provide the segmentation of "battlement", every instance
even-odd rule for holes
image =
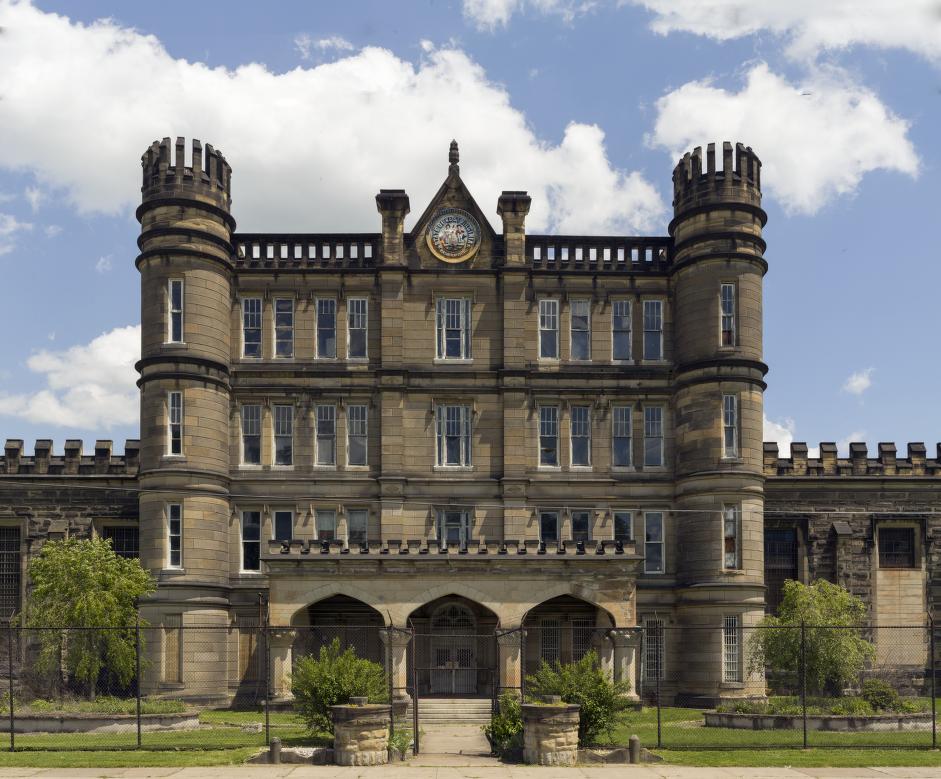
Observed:
[[[531,234],[526,237],[526,261],[535,270],[543,269],[550,271],[567,270],[597,272],[602,271],[629,273],[662,273],[668,270],[672,257],[673,240],[667,237],[623,236],[568,236]]]
[[[761,198],[760,172],[762,163],[752,149],[740,143],[735,144],[734,151],[731,142],[723,142],[722,147],[722,167],[717,167],[715,143],[707,144],[705,166],[703,166],[702,147],[698,146],[690,153],[686,153],[673,170],[674,197],[673,204],[676,212],[700,205],[730,201],[760,206]]]
[[[907,458],[898,458],[895,443],[883,442],[878,444],[878,457],[869,459],[866,443],[856,442],[850,444],[850,456],[846,458],[838,457],[836,443],[823,441],[819,446],[819,457],[809,459],[807,443],[794,441],[790,447],[790,458],[780,458],[776,442],[764,442],[763,447],[763,468],[765,476],[836,477],[869,476],[888,477],[941,477],[941,443],[937,444],[935,457],[929,460],[924,442],[907,443]]]
[[[373,267],[378,264],[381,247],[381,234],[375,233],[317,234],[235,234],[232,239],[236,251],[235,264],[238,269],[343,268]]]
[[[96,440],[93,454],[83,455],[83,441],[76,439],[65,440],[63,455],[52,455],[53,442],[49,439],[36,440],[32,457],[24,453],[24,442],[20,439],[8,439],[0,456],[0,485],[4,476],[26,475],[89,476],[95,475],[112,476],[136,476],[139,470],[140,454],[140,441],[136,439],[126,439],[123,456],[112,452],[113,442],[109,440]]]
[[[186,143],[184,138],[178,136],[173,146],[170,138],[166,137],[161,141],[154,141],[141,158],[142,170],[142,194],[145,201],[149,199],[180,196],[197,192],[213,197],[222,208],[228,209],[231,202],[231,168],[221,153],[208,143],[203,147],[198,139],[192,139],[191,165],[186,166]]]

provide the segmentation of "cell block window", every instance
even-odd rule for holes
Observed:
[[[617,361],[631,361],[632,350],[631,305],[629,300],[615,300],[612,307],[612,358]]]
[[[722,283],[720,290],[720,298],[721,318],[720,322],[721,336],[721,345],[726,346],[735,346],[736,328],[735,316],[736,300],[736,288],[734,284],[730,283]]]
[[[553,664],[560,661],[561,653],[561,622],[557,619],[544,619],[540,621],[540,654],[541,660],[549,664]]]
[[[554,262],[556,258],[556,250],[555,246],[547,246],[547,262]]]
[[[643,360],[661,360],[663,355],[663,337],[662,300],[645,300],[643,304],[643,321],[644,325]]]
[[[167,504],[167,568],[180,568],[182,565],[182,534],[183,508],[181,504]]]
[[[626,543],[633,541],[632,524],[632,512],[628,511],[615,511],[613,516],[614,528],[614,540]]]
[[[368,315],[368,300],[364,298],[352,298],[347,300],[348,320],[348,357],[352,359],[365,359],[367,355]]]
[[[275,299],[275,356],[279,358],[289,358],[293,356],[294,350],[294,301],[290,299]]]
[[[539,358],[544,359],[559,359],[559,301],[554,299],[544,299],[539,301]]]
[[[368,516],[368,510],[364,509],[349,509],[347,512],[347,523],[348,545],[359,545],[367,542]]]
[[[293,537],[293,532],[294,516],[292,511],[286,510],[279,510],[274,512],[273,523],[273,539],[277,541],[290,541]]]
[[[274,410],[274,434],[275,464],[281,466],[293,466],[293,432],[294,410],[293,406],[283,405],[275,405]]]
[[[367,466],[367,430],[368,410],[366,405],[352,405],[347,407],[347,464],[351,466]]]
[[[915,532],[915,528],[902,528],[880,527],[878,533],[879,555],[879,568],[916,568]]]
[[[647,680],[663,679],[665,647],[665,633],[662,619],[656,618],[649,618],[644,620],[644,631],[645,651],[644,656],[645,676]]]
[[[571,465],[581,467],[587,467],[591,465],[591,421],[590,408],[586,406],[571,406]]]
[[[584,510],[578,510],[571,513],[572,531],[572,540],[577,542],[580,541],[589,541],[591,537],[591,512]]]
[[[337,524],[336,511],[332,510],[324,510],[318,509],[316,512],[316,527],[318,540],[336,540],[336,528]]]
[[[257,511],[242,511],[241,523],[242,563],[242,571],[260,571],[261,513]]]
[[[470,299],[454,298],[439,298],[436,303],[436,320],[437,342],[436,355],[438,359],[469,359],[471,355],[471,303]]]
[[[616,467],[630,467],[632,463],[632,406],[614,406],[612,410],[612,464]]]
[[[571,325],[570,336],[571,360],[590,360],[590,301],[585,299],[572,300],[570,305]]]
[[[738,411],[737,396],[733,395],[723,395],[723,456],[727,458],[737,458],[739,453],[738,440]]]
[[[557,467],[559,463],[559,409],[555,406],[540,406],[539,411],[539,466]]]
[[[247,358],[261,358],[262,354],[262,300],[258,298],[244,298],[242,302],[243,324],[243,356]]]
[[[539,520],[540,540],[544,543],[557,543],[559,539],[559,514],[555,511],[541,511],[539,514]]]
[[[317,358],[331,359],[336,357],[336,299],[317,299]]]
[[[169,281],[168,299],[169,297],[169,313],[168,342],[175,343],[183,343],[183,285],[184,283],[182,279],[173,279]]]
[[[349,248],[349,255],[350,259],[358,259],[359,255],[359,248],[358,244],[351,244]]]
[[[102,528],[101,537],[110,541],[115,554],[126,559],[139,559],[139,528],[132,526],[106,526]]]
[[[316,409],[316,464],[320,466],[336,466],[336,408],[332,405],[318,405]]]
[[[658,574],[664,572],[664,521],[662,512],[646,512],[644,517],[645,533],[645,546],[644,550],[645,560],[644,572]]]
[[[471,534],[470,513],[466,511],[460,511],[440,510],[438,514],[438,521],[437,536],[440,543],[456,543],[464,546],[470,539]]]
[[[168,429],[169,433],[168,442],[168,453],[171,455],[182,455],[183,402],[182,392],[176,391],[168,393]]]
[[[724,567],[728,569],[739,569],[741,565],[740,544],[740,509],[736,506],[724,506],[723,511],[723,545]]]
[[[437,442],[437,466],[468,466],[472,465],[471,454],[471,407],[462,405],[439,405],[436,412]]]
[[[646,406],[644,410],[644,466],[657,467],[664,465],[663,412],[662,406]]]
[[[740,641],[740,621],[738,615],[728,615],[724,617],[723,632],[723,681],[727,683],[737,683],[742,681]]]
[[[248,465],[261,465],[261,405],[243,405],[241,411],[242,441],[242,463]]]

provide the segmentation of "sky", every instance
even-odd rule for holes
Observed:
[[[0,439],[52,438],[58,454],[66,438],[114,438],[117,451],[138,434],[139,278],[135,266],[141,152],[156,138],[194,136],[221,149],[233,166],[233,212],[241,231],[379,231],[373,197],[380,187],[407,189],[415,220],[445,176],[450,138],[460,141],[462,177],[497,228],[496,198],[502,189],[526,189],[533,196],[529,232],[665,235],[671,212],[671,169],[682,152],[710,142],[742,141],[761,157],[769,272],[765,279],[766,440],[807,442],[836,441],[844,454],[850,441],[867,441],[872,457],[879,441],[924,441],[932,455],[941,435],[941,374],[936,327],[941,261],[936,229],[941,195],[941,0],[453,0],[233,3],[0,0],[0,294],[7,336],[0,341]]]

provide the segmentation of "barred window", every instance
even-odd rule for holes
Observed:
[[[620,511],[616,510],[614,513],[614,540],[628,543],[633,540],[632,525],[632,512],[628,511]]]
[[[658,406],[646,406],[644,410],[644,466],[660,466],[664,465],[663,448],[663,427],[662,422],[663,408]]]
[[[558,439],[558,406],[540,406],[539,411],[539,443],[540,447],[539,458],[539,466],[559,466]]]
[[[559,301],[554,299],[541,299],[539,303],[539,358],[544,359],[559,359]]]
[[[172,279],[169,281],[168,300],[169,304],[168,333],[168,342],[175,343],[183,343],[183,285],[184,283],[182,279]]]
[[[559,619],[544,619],[540,621],[540,650],[541,660],[547,663],[552,664],[560,661],[561,651],[561,625]]]
[[[723,681],[733,683],[742,681],[740,643],[740,624],[738,615],[726,615],[724,619],[723,634]]]
[[[347,300],[348,318],[348,357],[352,359],[363,359],[367,357],[368,313],[368,302],[366,298],[351,298]]]
[[[593,630],[594,625],[592,620],[584,618],[574,618],[571,623],[572,625],[572,645],[573,661],[576,662],[582,659],[591,649]]]
[[[436,465],[441,466],[468,466],[472,465],[471,452],[471,408],[463,405],[439,405],[436,410],[437,444],[437,452]]]
[[[279,358],[289,358],[293,356],[294,350],[294,301],[290,299],[275,299],[275,356]]]
[[[665,636],[663,620],[658,618],[648,618],[644,620],[645,654],[644,660],[645,670],[645,676],[647,680],[664,679]]]
[[[879,555],[879,568],[916,568],[915,541],[915,528],[880,527],[878,531]]]
[[[347,512],[347,532],[349,545],[359,545],[367,541],[368,519],[368,510],[364,509],[349,509]]]
[[[182,534],[183,508],[181,504],[167,504],[167,568],[180,568],[182,565]]]
[[[436,319],[437,341],[436,358],[441,359],[469,359],[471,355],[471,303],[470,299],[454,298],[439,298],[436,303]]]
[[[632,352],[631,335],[632,331],[631,324],[631,305],[629,300],[617,300],[613,302],[612,313],[612,356],[614,360],[627,361],[631,359]]]
[[[643,359],[648,360],[662,360],[663,351],[662,300],[644,300],[643,304],[644,322],[644,350]]]
[[[8,620],[21,609],[21,541],[20,528],[16,526],[0,526],[0,620]]]
[[[571,406],[571,465],[576,466],[591,466],[591,429],[590,408],[586,406]]]
[[[259,465],[261,461],[261,405],[243,405],[241,411],[242,435],[242,463],[248,465]]]
[[[612,464],[616,467],[629,467],[632,463],[632,406],[614,406],[612,416]]]
[[[571,512],[572,530],[572,541],[589,541],[591,537],[591,512],[584,510],[579,510]]]
[[[317,299],[317,358],[336,358],[336,299]]]
[[[438,510],[438,522],[437,537],[440,543],[457,543],[463,546],[470,540],[471,532],[470,511]]]
[[[367,466],[367,406],[363,405],[347,406],[347,464],[353,466]]]
[[[243,316],[243,356],[247,358],[260,358],[262,354],[262,302],[260,298],[244,298],[242,302]]]
[[[721,286],[720,296],[721,312],[721,345],[726,346],[735,346],[735,285],[732,283],[723,283]]]
[[[729,458],[734,458],[738,456],[738,421],[737,396],[726,393],[723,397],[723,456]]]
[[[737,569],[741,568],[739,539],[740,527],[740,509],[736,506],[723,506],[724,564],[725,569]]]
[[[274,512],[273,531],[273,539],[276,541],[291,541],[293,538],[293,530],[294,516],[292,511],[288,510],[279,510]]]
[[[336,511],[332,510],[324,510],[318,509],[316,512],[316,517],[317,539],[322,541],[325,540],[336,540]]]
[[[557,511],[541,511],[539,515],[540,525],[539,524],[540,534],[540,540],[544,543],[557,543],[559,539],[559,515]]]
[[[261,526],[261,515],[259,511],[242,511],[241,526],[242,556],[242,571],[260,571],[260,548]]]
[[[109,540],[116,555],[128,559],[139,559],[139,529],[135,526],[106,526],[101,529],[101,538]]]
[[[664,535],[663,516],[662,512],[646,512],[644,517],[645,535],[644,553],[645,557],[644,572],[659,574],[664,572]]]
[[[168,427],[169,431],[168,444],[168,453],[172,455],[182,455],[183,400],[182,392],[176,391],[172,391],[168,393]]]
[[[570,356],[572,360],[590,360],[590,301],[586,299],[577,299],[570,302]]]
[[[293,406],[283,405],[275,405],[274,410],[274,432],[275,454],[275,464],[289,466],[293,464],[293,422],[294,410]]]
[[[316,409],[316,464],[322,466],[336,466],[336,410],[334,405],[318,405]]]

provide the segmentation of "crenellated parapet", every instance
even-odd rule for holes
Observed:
[[[33,476],[127,476],[136,477],[139,469],[140,441],[136,439],[126,439],[123,455],[114,453],[112,440],[96,440],[93,453],[83,454],[83,441],[76,439],[66,440],[62,455],[53,455],[53,442],[49,439],[40,439],[35,442],[32,456],[25,454],[24,442],[20,439],[8,439],[0,456],[0,476],[28,475]]]
[[[190,197],[196,192],[204,196],[208,194],[218,200],[218,206],[227,210],[231,202],[231,168],[221,153],[210,144],[203,146],[198,139],[192,139],[191,164],[186,166],[186,143],[184,138],[177,136],[175,144],[171,144],[171,139],[167,137],[160,141],[154,141],[142,156],[142,200],[181,196]]]
[[[673,173],[674,197],[673,205],[677,212],[704,203],[714,203],[718,200],[725,202],[739,202],[759,207],[761,202],[760,160],[751,148],[737,142],[734,147],[729,141],[722,144],[722,166],[717,166],[715,143],[708,143],[704,163],[701,147],[696,147],[692,153],[686,153],[676,166]]]
[[[898,457],[896,445],[891,442],[878,443],[878,455],[874,458],[869,457],[866,443],[859,442],[850,443],[849,457],[838,457],[836,443],[823,441],[819,445],[819,457],[808,457],[808,445],[803,442],[793,442],[790,447],[790,457],[780,457],[778,443],[766,441],[763,446],[763,463],[765,476],[798,477],[920,477],[941,477],[941,443],[937,444],[934,458],[928,458],[925,444],[920,442],[907,443],[907,457]]]

